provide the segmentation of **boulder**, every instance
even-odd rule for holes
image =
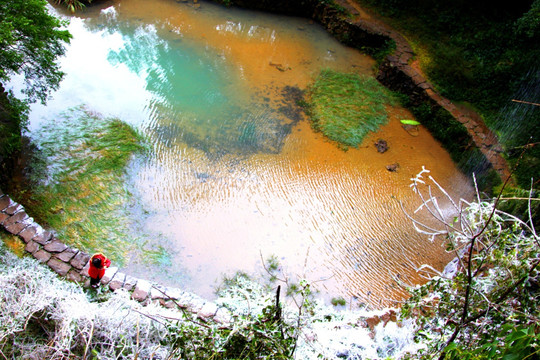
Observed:
[[[81,251],[79,251],[70,262],[72,266],[79,270],[82,270],[89,261],[90,257],[91,256],[87,254]]]
[[[33,237],[37,234],[38,225],[34,223],[28,226],[18,234],[24,241],[26,243],[27,243],[34,238]]]
[[[0,225],[4,225],[3,224],[10,216],[10,215],[3,213],[0,212]]]
[[[399,168],[400,167],[399,163],[395,163],[393,164],[388,165],[387,164],[386,169],[391,172],[396,172]]]
[[[9,196],[1,196],[0,199],[0,211],[3,211],[14,204],[14,203]]]
[[[114,291],[123,287],[125,281],[126,275],[124,274],[125,273],[117,272],[109,283],[109,288],[113,291]]]
[[[44,246],[44,249],[47,251],[55,253],[59,253],[65,251],[68,247],[62,242],[57,239],[54,239],[52,242],[48,243]]]
[[[13,215],[24,210],[23,206],[17,203],[13,202],[12,205],[5,209],[4,212],[8,214]]]
[[[152,287],[151,283],[145,280],[139,279],[136,284],[134,292],[132,294],[132,298],[137,301],[141,302],[147,299],[150,293],[151,287]]]
[[[39,245],[35,242],[33,241],[31,241],[26,245],[25,250],[30,253],[33,254],[39,249]]]
[[[30,218],[29,217],[24,211],[20,211],[14,214],[3,222],[4,227],[8,227],[16,224],[17,223],[22,222]]]
[[[37,233],[32,240],[39,244],[44,245],[50,242],[52,237],[53,236],[51,232],[48,231],[43,229],[41,227],[37,229]]]
[[[71,261],[79,251],[76,249],[71,248],[67,247],[63,252],[59,253],[58,253],[54,256],[67,263]]]
[[[83,280],[83,278],[77,270],[72,268],[73,269],[69,270],[66,276],[67,279],[74,282],[81,283]]]
[[[126,276],[123,287],[125,290],[130,291],[137,285],[138,279],[129,275],[126,275]]]
[[[48,252],[42,249],[40,250],[39,250],[34,253],[33,254],[34,258],[35,258],[40,261],[40,262],[45,263],[51,258],[51,254]]]
[[[17,235],[26,228],[29,224],[33,223],[33,219],[32,218],[28,218],[24,220],[4,227],[9,232],[14,235]]]
[[[212,318],[217,314],[218,309],[217,305],[213,302],[206,302],[198,312],[196,316],[203,319],[207,319]]]

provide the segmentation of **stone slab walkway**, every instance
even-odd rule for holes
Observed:
[[[0,226],[8,232],[20,238],[25,244],[25,251],[41,262],[45,264],[60,276],[85,286],[89,286],[88,268],[91,255],[85,252],[67,245],[58,239],[53,232],[45,229],[34,221],[26,212],[23,206],[14,201],[0,189]],[[211,321],[221,324],[228,324],[231,320],[231,314],[226,308],[218,307],[215,303],[207,301],[194,294],[175,288],[167,287],[122,273],[118,268],[113,266],[107,269],[100,285],[108,287],[112,292],[122,288],[130,293],[132,299],[144,303],[155,301],[166,307],[173,307],[178,306],[194,314],[199,318],[205,321]]]

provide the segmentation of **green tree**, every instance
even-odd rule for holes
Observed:
[[[518,27],[518,33],[522,33],[531,38],[536,37],[540,37],[540,0],[535,0],[531,6],[531,7],[522,17],[518,19],[516,23]]]
[[[37,101],[45,102],[49,94],[58,87],[63,75],[56,61],[61,56],[65,53],[65,44],[69,42],[71,36],[68,31],[62,28],[64,23],[48,13],[46,0],[0,0],[0,173],[0,184],[8,178],[11,168],[9,164],[14,155],[21,148],[21,132],[26,124],[26,104]],[[16,99],[11,92],[7,93],[5,89],[6,85],[15,74],[23,75],[25,84],[23,91],[25,98],[21,100]]]
[[[60,29],[65,23],[48,13],[45,0],[0,0],[0,80],[4,86],[14,74],[23,74],[25,79],[25,87],[24,92],[30,102],[38,100],[44,102],[51,91],[56,89],[63,75],[55,60],[65,52],[65,43],[69,42],[71,36],[67,30]]]

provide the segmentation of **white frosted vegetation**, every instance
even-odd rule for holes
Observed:
[[[92,348],[104,358],[117,358],[118,353],[148,355],[163,352],[160,348],[160,340],[166,328],[159,323],[139,314],[143,310],[140,304],[129,299],[129,295],[121,290],[109,297],[100,299],[90,299],[80,286],[59,279],[56,274],[32,259],[28,258],[19,259],[4,249],[0,263],[0,349],[3,353],[7,352],[17,358],[63,358],[75,354],[90,357]],[[144,311],[163,314],[166,310],[150,304]],[[141,348],[137,348],[137,343],[145,345]]]
[[[303,331],[303,336],[300,337],[298,350],[296,354],[296,359],[316,359],[318,354],[324,354],[325,358],[330,359],[382,359],[391,358],[398,359],[408,353],[414,353],[420,346],[413,341],[413,321],[399,322],[391,321],[387,323],[382,321],[371,330],[365,326],[364,319],[384,314],[386,310],[376,311],[344,311],[337,314],[328,308],[319,308],[316,316]],[[323,315],[326,311],[327,315]]]
[[[28,258],[19,259],[2,245],[0,263],[0,351],[6,358],[46,358],[51,359],[78,358],[122,359],[135,357],[142,359],[208,358],[209,354],[224,354],[224,349],[235,334],[242,334],[257,328],[253,325],[267,307],[274,304],[276,294],[270,289],[241,277],[238,283],[220,292],[221,297],[216,301],[237,313],[227,331],[220,324],[205,324],[184,314],[180,309],[167,309],[155,303],[144,305],[129,298],[129,294],[121,290],[114,293],[105,292],[98,294],[88,292],[76,284],[65,281],[34,259]],[[372,331],[364,325],[364,318],[382,313],[338,311],[315,301],[306,301],[301,309],[294,303],[283,308],[282,319],[291,331],[288,335],[299,339],[294,342],[294,357],[298,359],[335,359],[342,358],[357,359],[376,358],[390,356],[396,357],[415,346],[412,342],[410,324],[380,323]]]

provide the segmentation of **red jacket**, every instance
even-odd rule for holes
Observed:
[[[90,260],[90,265],[88,271],[88,275],[93,278],[97,278],[101,279],[105,273],[105,269],[109,267],[111,263],[112,262],[103,255],[104,254],[99,253],[94,255],[93,255],[91,259]],[[100,258],[102,266],[99,268],[95,267],[91,261],[95,258]]]

